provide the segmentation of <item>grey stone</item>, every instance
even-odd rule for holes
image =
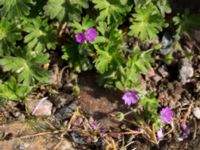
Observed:
[[[181,66],[179,72],[179,77],[182,83],[185,84],[190,81],[190,78],[194,75],[194,71],[192,66],[188,59],[184,58],[186,59],[182,59],[181,62]]]
[[[65,120],[70,118],[75,110],[76,110],[77,106],[75,103],[73,103],[67,106],[68,107],[63,107],[57,111],[55,115],[58,120]]]
[[[170,53],[173,49],[172,43],[173,45],[173,40],[169,35],[165,34],[164,35],[162,38],[161,42],[162,48],[160,50],[161,54],[166,55]]]

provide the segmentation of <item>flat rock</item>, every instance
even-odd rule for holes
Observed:
[[[29,102],[28,107],[30,111],[32,114],[32,115],[37,116],[50,116],[52,113],[52,109],[53,105],[48,99],[47,101],[47,97],[45,97],[39,100],[34,100],[30,101],[30,104]]]

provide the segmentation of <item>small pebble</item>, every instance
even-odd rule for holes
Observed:
[[[200,108],[199,107],[195,107],[194,109],[193,107],[193,115],[198,119],[200,119]]]
[[[188,59],[182,59],[180,71],[179,69],[179,76],[182,83],[184,84],[190,81],[189,79],[193,76],[194,72],[193,68]]]
[[[172,51],[173,49],[173,45],[172,47],[173,41],[173,40],[169,35],[165,34],[162,38],[161,42],[162,48],[160,50],[161,54],[166,55]]]

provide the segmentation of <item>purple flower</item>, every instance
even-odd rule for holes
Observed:
[[[188,136],[190,132],[190,130],[188,126],[184,123],[184,124],[181,125],[182,131],[182,137],[181,135],[178,139],[179,141],[183,141],[184,139],[188,138]]]
[[[157,134],[157,136],[159,140],[162,140],[164,136],[162,128],[161,128],[156,132]]]
[[[100,132],[105,133],[109,131],[107,128],[100,128]]]
[[[98,127],[97,121],[96,123],[95,121],[90,124],[93,129],[96,130]]]
[[[93,41],[94,43],[96,36],[97,38],[98,33],[97,33],[96,29],[92,28],[88,28],[90,29],[87,29],[84,33],[86,40],[87,40],[92,43]]]
[[[163,108],[160,112],[160,119],[162,122],[169,123],[172,121],[173,117],[173,111],[170,109],[172,108],[167,107]]]
[[[79,33],[75,35],[76,41],[77,42],[81,44],[85,42],[86,38],[84,34],[85,33],[80,32],[82,33]]]
[[[138,99],[138,93],[136,91],[132,90],[125,92],[122,98],[123,101],[124,99],[124,103],[130,106],[132,104],[133,104],[137,103]]]

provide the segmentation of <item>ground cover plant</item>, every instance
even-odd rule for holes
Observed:
[[[199,124],[200,114],[199,91],[200,79],[199,57],[200,49],[200,6],[199,2],[189,3],[187,0],[183,2],[167,0],[50,0],[43,1],[34,0],[0,0],[0,96],[2,116],[1,124],[5,124],[22,119],[38,129],[40,133],[29,135],[34,137],[46,135],[53,135],[55,144],[49,149],[61,149],[65,142],[72,143],[70,149],[141,149],[179,149],[185,147],[189,149],[200,147],[200,128]],[[0,129],[2,133],[1,142],[4,149],[4,142],[8,137],[4,129]],[[12,134],[15,139],[27,137],[24,135],[16,135],[13,130]],[[110,121],[109,125],[104,122],[102,115]],[[141,147],[141,143],[145,143],[145,147]],[[16,141],[15,144],[25,141]],[[41,146],[45,150],[45,145]],[[192,138],[193,142],[188,140]],[[173,143],[168,145],[165,143]]]

